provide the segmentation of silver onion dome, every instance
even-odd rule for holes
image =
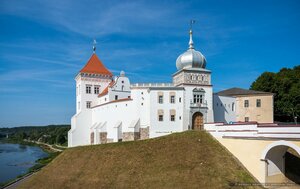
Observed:
[[[206,60],[204,56],[201,52],[195,50],[194,48],[194,44],[192,38],[192,30],[190,30],[190,34],[189,49],[178,57],[176,61],[176,66],[178,70],[180,70],[184,68],[201,68],[205,69],[206,65]]]

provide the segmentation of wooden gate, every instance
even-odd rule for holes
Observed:
[[[193,115],[192,120],[192,129],[195,130],[202,130],[203,128],[203,114],[199,112],[197,112]]]

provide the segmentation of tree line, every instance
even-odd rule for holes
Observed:
[[[42,142],[50,144],[67,145],[67,134],[70,129],[70,125],[51,125],[47,126],[32,126],[8,128],[0,128],[0,137],[3,139],[13,142],[21,142],[25,140],[30,140]]]

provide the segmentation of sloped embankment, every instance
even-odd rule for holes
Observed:
[[[71,148],[66,150],[55,159],[48,165],[21,185],[21,188],[126,188],[231,188],[234,183],[254,183],[255,181],[225,149],[208,134],[205,132],[187,131],[187,132],[172,134],[168,136],[141,141],[126,142]],[[235,188],[242,188],[240,185]]]

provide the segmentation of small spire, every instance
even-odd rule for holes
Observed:
[[[93,53],[95,53],[96,49],[96,45],[97,43],[95,38],[93,41]]]
[[[189,49],[194,49],[194,45],[192,37],[192,32],[193,34],[192,30],[192,26],[195,22],[195,20],[191,20],[190,23],[190,29],[189,33],[190,37],[189,44]]]

